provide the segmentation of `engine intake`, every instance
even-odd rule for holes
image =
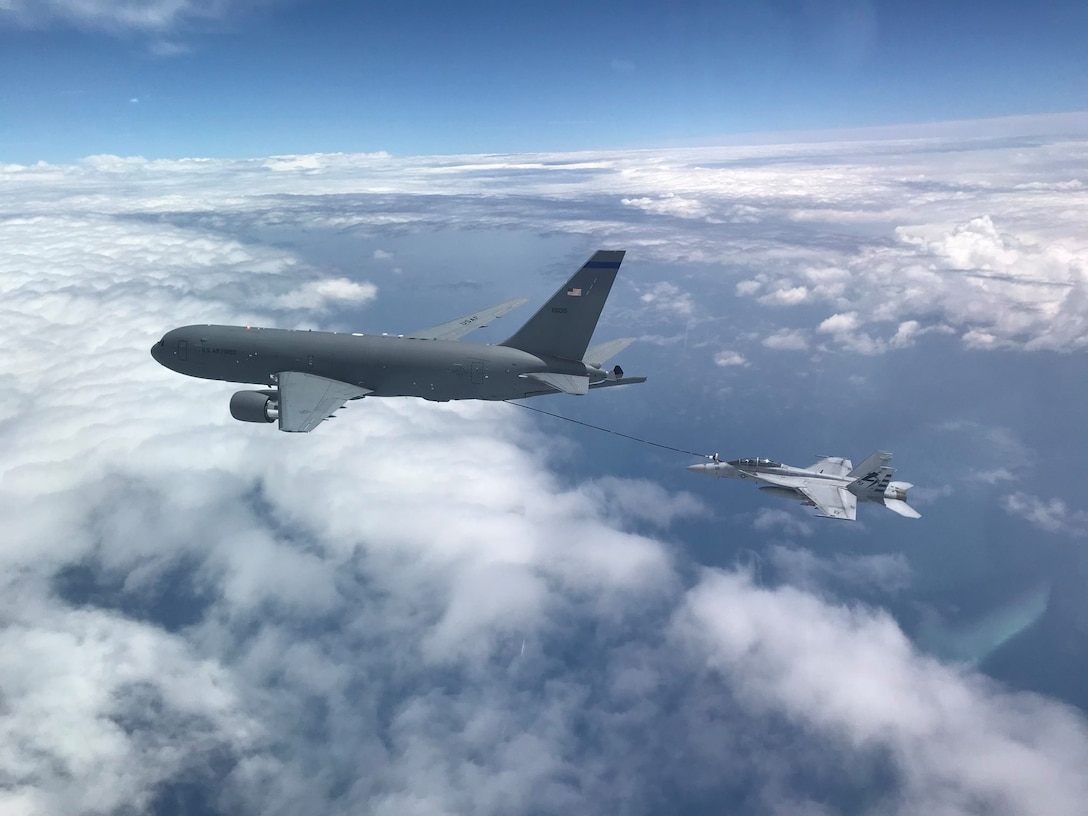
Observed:
[[[230,399],[230,413],[236,420],[257,423],[272,423],[278,419],[279,414],[275,391],[241,391],[235,393]]]

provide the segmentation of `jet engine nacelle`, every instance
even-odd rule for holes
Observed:
[[[276,421],[279,415],[278,404],[275,398],[275,392],[267,391],[241,391],[235,393],[230,400],[230,413],[236,419],[241,421],[259,423],[271,423]]]
[[[592,365],[586,365],[587,374],[593,383],[604,381],[615,381],[623,378],[624,373],[622,368],[618,365],[614,366],[611,370],[604,369],[598,366]]]
[[[889,499],[903,501],[907,498],[906,493],[914,484],[898,481],[891,481],[886,488],[884,494],[885,499]]]

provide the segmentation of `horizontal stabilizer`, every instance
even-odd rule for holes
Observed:
[[[584,358],[584,362],[588,365],[598,367],[602,367],[610,359],[621,352],[634,342],[636,338],[623,338],[610,341],[596,345],[588,349]]]
[[[590,389],[594,389],[632,384],[644,383],[648,378],[644,376],[632,376],[628,377],[623,377],[612,380],[605,380],[590,384]]]
[[[523,376],[541,382],[560,392],[575,395],[584,395],[588,393],[589,385],[589,376],[546,372],[524,374]]]
[[[919,518],[922,516],[918,512],[904,501],[897,499],[885,499],[884,503],[887,508],[902,516],[910,518]]]

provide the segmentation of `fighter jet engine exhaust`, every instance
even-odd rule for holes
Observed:
[[[271,423],[276,421],[279,415],[278,403],[274,391],[241,391],[235,393],[230,399],[230,413],[237,420],[246,422],[263,423]]]

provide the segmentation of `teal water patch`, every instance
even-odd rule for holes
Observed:
[[[1051,589],[1051,581],[1038,583],[1012,600],[973,620],[954,624],[946,624],[933,619],[924,621],[919,627],[915,640],[923,649],[944,660],[977,664],[1039,620],[1047,610]]]

